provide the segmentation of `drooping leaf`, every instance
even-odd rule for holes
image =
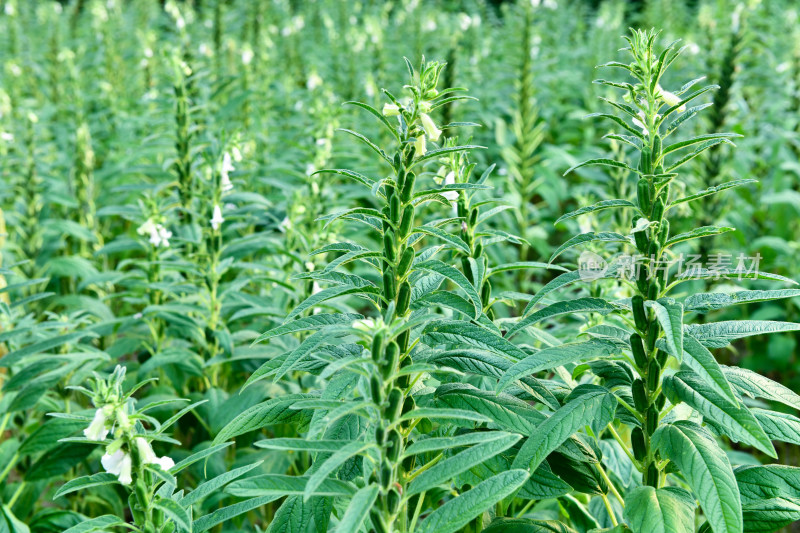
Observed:
[[[625,503],[624,516],[634,533],[694,533],[694,498],[684,490],[676,487],[667,487],[656,489],[650,486],[639,486],[625,496]]]

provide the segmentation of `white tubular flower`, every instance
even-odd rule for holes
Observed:
[[[400,109],[398,105],[386,103],[383,107],[382,111],[384,116],[398,116],[400,113]]]
[[[96,411],[92,421],[88,427],[82,432],[87,439],[94,441],[104,441],[109,432],[106,428],[106,414],[104,408],[98,408]]]
[[[106,472],[110,473],[117,476],[120,483],[124,485],[130,485],[132,481],[132,461],[130,455],[120,449],[112,454],[106,453],[101,459],[101,463]]]
[[[226,152],[223,156],[222,165],[220,170],[221,176],[221,184],[222,192],[228,192],[234,188],[231,182],[230,183],[229,173],[235,170],[235,168],[232,163],[232,159],[230,153]]]
[[[136,437],[135,442],[140,458],[144,464],[156,464],[166,471],[173,467],[175,463],[171,458],[166,456],[158,458],[147,440],[141,437]]]
[[[419,135],[416,139],[414,144],[416,151],[416,156],[421,156],[425,154],[427,150],[426,145],[426,140],[424,135]]]
[[[152,234],[155,229],[155,224],[149,219],[136,230],[139,235]]]
[[[644,135],[648,135],[649,132],[644,122],[645,116],[644,112],[640,110],[639,115],[641,120],[633,117],[632,122],[634,126],[639,127]]]
[[[665,103],[671,107],[680,104],[681,98],[673,93],[665,90],[658,84],[656,87],[660,97]],[[678,112],[684,112],[686,109],[686,105],[684,104],[678,108]]]
[[[421,114],[421,119],[422,125],[426,135],[430,140],[434,142],[438,141],[440,137],[442,132],[436,126],[432,119],[425,113]]]
[[[360,319],[353,322],[352,327],[359,330],[366,332],[370,332],[375,327],[375,323],[372,319],[367,318],[363,319]]]
[[[215,205],[213,210],[213,214],[210,223],[212,227],[215,231],[219,229],[221,225],[225,220],[222,215],[221,209],[219,205]]]
[[[458,191],[443,191],[442,194],[454,207],[459,197]],[[451,171],[445,176],[443,184],[445,187],[449,185],[453,185],[455,182],[455,174]]]

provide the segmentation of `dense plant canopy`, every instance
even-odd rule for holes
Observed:
[[[800,522],[800,406],[797,341],[800,270],[800,14],[792,2],[648,1],[372,2],[253,0],[75,0],[71,2],[0,0],[0,159],[0,533],[98,532],[475,533],[768,533]]]

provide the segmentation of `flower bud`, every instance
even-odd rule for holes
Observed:
[[[400,110],[399,105],[386,103],[383,107],[382,111],[384,116],[397,116],[400,114]]]
[[[426,135],[430,140],[434,142],[438,141],[441,135],[441,130],[437,128],[430,116],[425,113],[422,113],[420,118],[424,130]]]

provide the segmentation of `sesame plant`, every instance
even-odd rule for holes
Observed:
[[[338,0],[0,0],[0,533],[327,533],[625,533],[763,533],[794,530],[800,517],[800,354],[799,201],[800,10],[793,0],[575,0],[342,2]],[[595,84],[595,65],[618,55]],[[633,32],[618,51],[624,27],[663,29]]]
[[[661,87],[669,66],[680,57],[675,43],[656,51],[657,32],[636,30],[627,39],[631,62],[612,62],[603,66],[627,71],[633,81],[597,81],[623,91],[622,100],[606,100],[619,114],[599,114],[625,130],[608,136],[628,145],[640,155],[637,168],[613,159],[593,159],[572,167],[567,173],[592,164],[622,168],[637,180],[636,198],[607,200],[568,214],[571,218],[608,209],[625,209],[631,213],[632,237],[614,232],[588,232],[573,237],[557,250],[553,258],[570,248],[593,241],[616,242],[633,249],[631,255],[615,257],[603,271],[576,271],[562,274],[536,295],[523,318],[508,331],[517,331],[549,308],[536,311],[533,305],[547,292],[580,280],[582,276],[620,278],[631,297],[615,300],[570,300],[553,305],[608,314],[606,321],[583,332],[591,339],[551,353],[557,357],[544,357],[545,349],[517,363],[500,379],[500,386],[538,370],[567,362],[578,363],[571,375],[580,382],[567,400],[522,446],[514,464],[534,468],[569,435],[581,430],[599,446],[605,436],[625,453],[597,465],[605,482],[601,497],[606,511],[599,515],[590,504],[586,511],[601,528],[623,524],[636,532],[659,528],[672,531],[694,531],[698,506],[704,519],[702,527],[716,531],[757,531],[784,526],[794,519],[784,514],[783,498],[791,498],[800,470],[782,465],[732,464],[719,440],[728,440],[777,459],[772,441],[795,441],[794,430],[799,419],[795,415],[748,406],[747,398],[764,398],[798,409],[800,397],[785,387],[758,374],[718,364],[710,349],[725,347],[737,339],[761,333],[797,330],[800,324],[752,319],[692,324],[688,317],[736,304],[797,296],[797,289],[745,290],[730,294],[677,292],[693,279],[763,279],[793,283],[789,279],[747,268],[740,257],[739,264],[674,273],[669,267],[681,244],[734,230],[726,226],[703,226],[675,235],[670,232],[671,211],[678,205],[697,201],[732,188],[752,184],[753,180],[737,180],[679,196],[673,193],[684,164],[718,144],[731,142],[732,134],[712,133],[676,140],[673,134],[707,105],[687,106],[716,86],[693,90],[694,80],[672,93]],[[606,345],[599,361],[593,343]],[[616,480],[601,472],[604,464],[616,474]],[[604,494],[613,494],[614,505]]]

